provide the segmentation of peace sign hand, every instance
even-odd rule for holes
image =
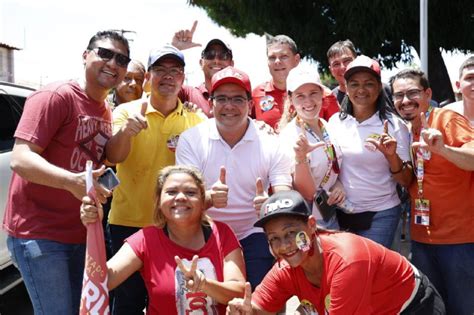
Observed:
[[[204,274],[197,268],[198,256],[194,255],[192,259],[190,268],[187,268],[183,263],[181,259],[177,256],[175,256],[175,261],[178,267],[183,274],[185,280],[185,284],[186,288],[191,292],[195,292],[202,291],[204,286],[206,283],[206,279]]]
[[[172,45],[178,49],[181,50],[189,49],[190,48],[202,46],[200,43],[194,43],[193,40],[193,36],[197,26],[198,21],[196,20],[193,24],[192,28],[189,30],[181,30],[175,33],[173,38],[172,41]]]
[[[252,295],[251,290],[251,286],[249,282],[246,282],[245,287],[245,294],[243,299],[241,298],[235,298],[231,300],[228,304],[226,311],[226,315],[236,315],[234,314],[241,315],[251,315],[253,311],[252,309],[251,298]]]

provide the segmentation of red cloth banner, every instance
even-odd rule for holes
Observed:
[[[85,267],[83,279],[83,285],[81,297],[80,312],[81,315],[109,315],[109,297],[107,285],[107,273],[105,247],[105,243],[103,229],[100,220],[92,224],[87,224],[87,241]],[[97,202],[96,197],[96,193],[93,185],[92,172],[92,162],[87,160],[86,167],[86,185],[88,196]]]

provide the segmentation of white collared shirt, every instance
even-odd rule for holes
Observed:
[[[257,213],[253,206],[253,200],[256,194],[256,178],[261,177],[266,190],[271,183],[272,186],[285,185],[291,187],[292,180],[290,172],[291,161],[281,150],[277,135],[268,135],[266,131],[259,130],[249,118],[249,125],[243,138],[232,148],[226,143],[217,130],[215,118],[206,121],[182,133],[179,140],[176,152],[176,164],[195,166],[203,173],[208,190],[219,178],[220,166],[226,166],[226,183],[229,187],[228,200],[228,206],[222,209],[210,208],[207,212],[213,219],[224,222],[230,225],[240,240],[256,232],[262,232],[261,228],[254,228],[253,225],[257,219]]]
[[[331,134],[335,139],[341,150],[344,161],[342,165],[339,177],[346,192],[346,197],[354,206],[356,212],[385,210],[394,207],[400,203],[396,190],[396,183],[390,173],[388,161],[380,151],[371,152],[364,145],[365,140],[372,134],[381,134],[383,130],[383,123],[377,112],[371,117],[359,124],[353,116],[349,115],[344,120],[340,120],[339,115],[333,115],[329,121],[329,127],[332,132]],[[403,161],[409,161],[409,133],[406,124],[398,117],[389,114],[388,133],[397,140],[397,153]]]

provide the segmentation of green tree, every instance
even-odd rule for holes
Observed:
[[[295,40],[302,54],[310,57],[320,62],[323,71],[327,70],[326,50],[336,41],[349,38],[363,54],[377,58],[386,68],[391,68],[399,61],[409,62],[414,58],[410,54],[410,46],[419,52],[419,0],[399,0],[393,1],[371,0],[273,0],[269,1],[257,0],[189,0],[190,4],[204,8],[212,20],[230,30],[234,35],[243,36],[251,32],[262,35],[266,32],[273,35],[286,34]],[[459,0],[454,2],[446,0],[429,0],[428,40],[429,46],[428,71],[434,99],[440,101],[454,98],[449,76],[441,54],[441,49],[448,51],[460,51],[465,53],[474,48],[474,0]]]

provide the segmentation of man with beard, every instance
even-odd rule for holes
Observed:
[[[412,263],[429,277],[444,299],[448,314],[472,314],[474,310],[474,230],[474,131],[466,118],[453,111],[431,107],[430,102],[432,93],[427,78],[421,70],[407,69],[396,74],[390,81],[392,89],[394,105],[400,116],[410,123],[412,142],[412,160],[417,180],[410,185],[410,193],[412,200],[411,236],[412,242]]]
[[[12,152],[11,165],[13,171],[3,225],[8,234],[7,243],[12,259],[19,268],[30,297],[35,314],[76,314],[79,309],[85,258],[86,230],[79,219],[80,200],[86,195],[85,172],[86,161],[91,160],[96,168],[104,162],[104,147],[112,133],[110,108],[105,100],[110,90],[123,80],[130,59],[128,41],[120,34],[110,31],[104,31],[94,34],[83,54],[84,80],[56,82],[46,86],[34,93],[27,99],[21,119],[15,133],[16,142]],[[97,183],[96,188],[99,201],[104,202],[110,192]],[[93,172],[95,179],[103,173],[104,167]]]

